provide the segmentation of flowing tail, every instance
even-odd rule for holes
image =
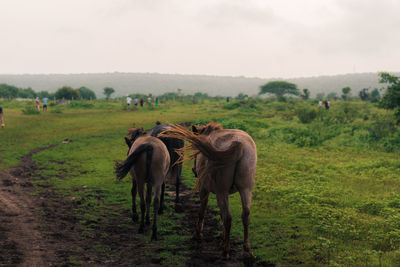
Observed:
[[[142,144],[137,148],[129,155],[125,161],[121,162],[116,162],[115,166],[115,170],[114,173],[116,174],[116,178],[119,180],[123,179],[125,177],[132,167],[134,163],[136,163],[139,157],[142,153],[146,152],[146,176],[145,180],[148,181],[149,176],[151,167],[151,163],[153,154],[153,147],[149,144]]]
[[[180,157],[178,162],[182,162],[186,159],[193,159],[201,152],[205,157],[209,159],[208,167],[207,169],[201,168],[197,170],[198,178],[193,189],[194,192],[200,190],[208,179],[217,177],[218,170],[228,164],[234,163],[240,159],[243,154],[243,149],[242,144],[238,141],[232,141],[230,145],[224,149],[217,148],[212,145],[207,135],[201,135],[194,133],[179,125],[171,125],[171,128],[164,131],[159,135],[160,137],[175,138],[181,139],[189,142],[190,144],[182,148],[176,150]]]
[[[183,152],[191,151],[195,155],[200,152],[210,160],[223,164],[224,163],[232,162],[238,160],[242,156],[243,152],[242,144],[237,141],[232,141],[229,147],[222,149],[214,147],[209,140],[208,136],[195,133],[188,130],[184,127],[179,125],[170,125],[170,128],[165,130],[159,134],[159,137],[174,138],[181,139],[190,143],[189,147],[184,148],[177,151],[180,155],[182,161],[183,156]],[[192,158],[193,154],[189,157]]]

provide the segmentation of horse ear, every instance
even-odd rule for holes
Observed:
[[[198,133],[198,131],[195,125],[192,125],[192,132],[197,133]]]
[[[124,137],[125,141],[129,148],[132,146],[132,142],[126,137]]]

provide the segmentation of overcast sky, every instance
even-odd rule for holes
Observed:
[[[400,1],[395,0],[200,0],[20,0],[0,0],[0,74],[42,73],[146,72],[242,76],[269,78],[276,77],[295,77],[338,74],[358,72],[400,71]]]

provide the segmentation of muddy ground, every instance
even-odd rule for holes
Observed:
[[[128,232],[126,228],[118,225],[131,215],[129,210],[116,213],[120,215],[107,218],[97,223],[93,232],[87,232],[81,227],[77,215],[74,211],[80,203],[58,195],[49,187],[44,184],[39,191],[32,185],[34,174],[38,167],[32,160],[32,155],[46,149],[50,149],[54,146],[35,149],[20,159],[20,165],[0,172],[0,266],[61,266],[82,265],[119,266],[158,266],[163,262],[159,255],[164,249],[174,254],[174,251],[148,244],[148,240],[137,234],[137,226],[132,224]],[[242,257],[242,241],[235,239],[231,239],[231,260],[222,262],[219,258],[221,237],[220,232],[220,223],[215,217],[216,211],[209,208],[206,216],[204,230],[204,240],[200,243],[190,240],[181,245],[190,249],[190,259],[182,264],[190,266],[275,266],[259,259],[250,259]],[[199,204],[196,197],[192,198],[187,188],[183,185],[181,210],[184,214],[184,218],[175,228],[178,234],[187,235],[193,231],[196,221]],[[174,187],[167,187],[167,193],[173,197]],[[119,207],[108,207],[113,210]],[[171,196],[167,201],[173,201]]]

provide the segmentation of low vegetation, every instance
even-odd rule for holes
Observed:
[[[37,184],[44,183],[53,188],[61,196],[66,196],[79,202],[76,212],[81,219],[80,223],[90,232],[106,218],[130,209],[130,179],[117,183],[113,175],[113,161],[124,158],[127,150],[123,140],[126,130],[134,124],[149,129],[156,121],[176,123],[181,122],[205,123],[212,120],[220,123],[227,128],[237,128],[249,132],[257,144],[258,162],[251,214],[250,237],[255,255],[265,261],[283,266],[400,266],[400,175],[400,132],[394,111],[381,109],[378,104],[366,101],[331,100],[330,111],[318,106],[318,101],[311,99],[288,99],[284,102],[267,99],[239,99],[230,101],[205,99],[195,102],[191,99],[177,101],[176,95],[166,102],[161,102],[161,106],[148,105],[135,111],[126,111],[124,101],[74,101],[69,105],[49,105],[49,112],[31,117],[25,103],[13,101],[0,101],[5,113],[7,127],[0,130],[1,170],[18,164],[18,158],[28,153],[31,149],[61,142],[65,139],[73,140],[68,144],[38,153],[33,157],[40,167],[36,174]],[[169,236],[156,244],[162,247],[179,247],[180,251],[173,254],[165,253],[161,263],[166,265],[179,264],[190,256],[181,244],[190,238],[190,233],[185,236]],[[231,210],[233,215],[232,236],[242,239],[241,209],[240,198],[237,194],[231,196]],[[172,212],[160,217],[160,236],[171,230],[173,223],[181,219],[180,215]],[[195,180],[191,172],[191,162],[184,165],[183,176],[187,185],[192,186]],[[102,201],[97,201],[92,194],[87,193],[100,191]],[[215,197],[211,197],[211,205],[216,206]]]

